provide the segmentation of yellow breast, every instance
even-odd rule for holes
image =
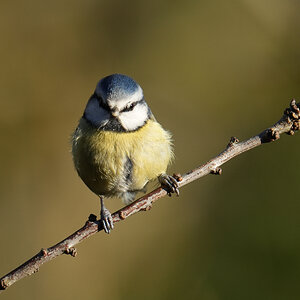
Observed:
[[[93,128],[85,119],[81,119],[78,127],[74,133],[72,139],[72,150],[74,163],[80,177],[91,190],[98,195],[109,196],[121,196],[128,191],[137,191],[142,189],[148,181],[157,178],[160,174],[165,173],[168,165],[173,157],[170,134],[162,128],[160,124],[153,120],[148,120],[146,124],[138,130],[133,132],[121,132],[103,131]]]

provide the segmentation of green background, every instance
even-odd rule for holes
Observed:
[[[101,1],[91,0],[11,1],[3,0],[0,4],[0,112],[0,223],[1,228],[0,271],[2,276],[35,254],[43,247],[49,247],[82,226],[90,213],[99,213],[98,198],[88,190],[76,175],[71,160],[69,139],[98,80],[104,76],[115,72],[127,74],[137,80],[143,88],[146,99],[157,119],[174,134],[176,160],[169,171],[184,173],[202,164],[222,151],[232,135],[242,140],[258,133],[278,120],[292,97],[300,98],[300,1],[287,0],[171,1]],[[181,189],[180,198],[164,198],[157,202],[150,212],[138,214],[117,225],[111,235],[98,234],[79,245],[77,258],[62,256],[43,266],[38,273],[18,282],[1,295],[2,299],[203,299],[207,300],[240,299],[299,299],[300,257],[299,150],[300,134],[290,137],[285,135],[277,142],[260,147],[232,160],[223,167],[223,176],[207,176]],[[106,203],[112,212],[123,206],[119,199]]]

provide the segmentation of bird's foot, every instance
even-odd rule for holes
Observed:
[[[169,196],[171,196],[172,193],[176,193],[177,196],[179,196],[178,182],[177,181],[175,178],[169,175],[165,174],[161,174],[158,178],[159,182],[160,182],[162,187],[166,190]]]
[[[112,229],[114,228],[112,216],[108,209],[106,207],[102,207],[101,210],[100,215],[101,219],[100,220],[103,226],[104,231],[109,234]]]

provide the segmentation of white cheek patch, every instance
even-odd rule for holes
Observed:
[[[85,118],[91,123],[97,127],[106,125],[109,120],[110,116],[110,114],[103,108],[99,106],[99,103],[97,99],[95,98],[91,98],[88,102],[85,111]]]
[[[121,113],[119,117],[120,122],[124,129],[129,130],[127,131],[135,130],[143,125],[147,121],[148,117],[148,109],[147,105],[140,103],[142,104],[137,104],[132,111],[124,112]]]

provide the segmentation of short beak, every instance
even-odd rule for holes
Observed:
[[[119,114],[119,110],[118,109],[114,109],[111,111],[111,115],[114,117],[117,117]]]

